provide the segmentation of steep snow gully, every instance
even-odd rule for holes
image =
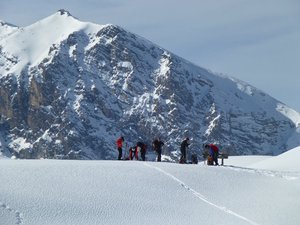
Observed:
[[[229,214],[242,220],[252,225],[259,225],[259,224],[231,210],[226,207],[218,205],[210,201],[204,196],[203,195],[192,188],[190,187],[182,181],[175,176],[158,167],[151,165],[148,163],[144,163],[144,165],[157,171],[165,175],[176,182],[182,187],[188,191],[200,200],[208,204],[209,205],[214,207],[220,210],[225,213]]]

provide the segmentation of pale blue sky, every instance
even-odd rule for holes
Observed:
[[[188,0],[182,1],[166,0],[162,1],[156,0],[67,0],[0,0],[0,19],[19,26],[26,26],[54,13],[59,9],[64,8],[80,20],[103,24],[109,23],[119,25],[128,30],[142,36],[184,58],[210,70],[232,76],[247,82],[262,90],[300,112],[300,0]]]

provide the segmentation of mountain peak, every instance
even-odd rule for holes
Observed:
[[[8,27],[18,27],[18,26],[8,23],[4,21],[0,20],[0,27],[5,27],[3,26]]]
[[[0,40],[8,35],[12,33],[18,29],[18,28],[19,27],[14,25],[1,20],[0,21]]]
[[[64,15],[73,17],[70,12],[64,9],[60,9],[56,12],[60,14],[60,15]]]
[[[49,19],[56,22],[57,23],[59,21],[74,21],[74,20],[78,22],[81,22],[78,18],[74,17],[70,12],[64,9],[60,9],[51,15],[37,22],[38,23],[42,21],[47,21],[48,24],[49,20]]]

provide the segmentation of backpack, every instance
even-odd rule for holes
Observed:
[[[210,156],[208,156],[207,159],[207,165],[213,165],[213,158]]]
[[[192,154],[191,156],[191,160],[192,164],[198,164],[198,161],[197,154]]]

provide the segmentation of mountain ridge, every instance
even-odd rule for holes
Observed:
[[[99,25],[80,21],[65,11],[59,11],[54,14],[31,25],[18,30],[0,41],[0,100],[1,104],[0,139],[2,146],[2,151],[9,155],[13,154],[21,158],[51,158],[112,159],[116,157],[115,140],[119,135],[125,135],[127,148],[140,139],[146,142],[150,149],[152,139],[159,136],[167,142],[163,153],[173,159],[178,158],[180,141],[186,136],[193,137],[191,150],[201,155],[202,143],[214,142],[234,154],[277,154],[299,145],[298,119],[300,114],[250,85],[237,79],[215,74],[175,55],[167,50],[116,25]]]

